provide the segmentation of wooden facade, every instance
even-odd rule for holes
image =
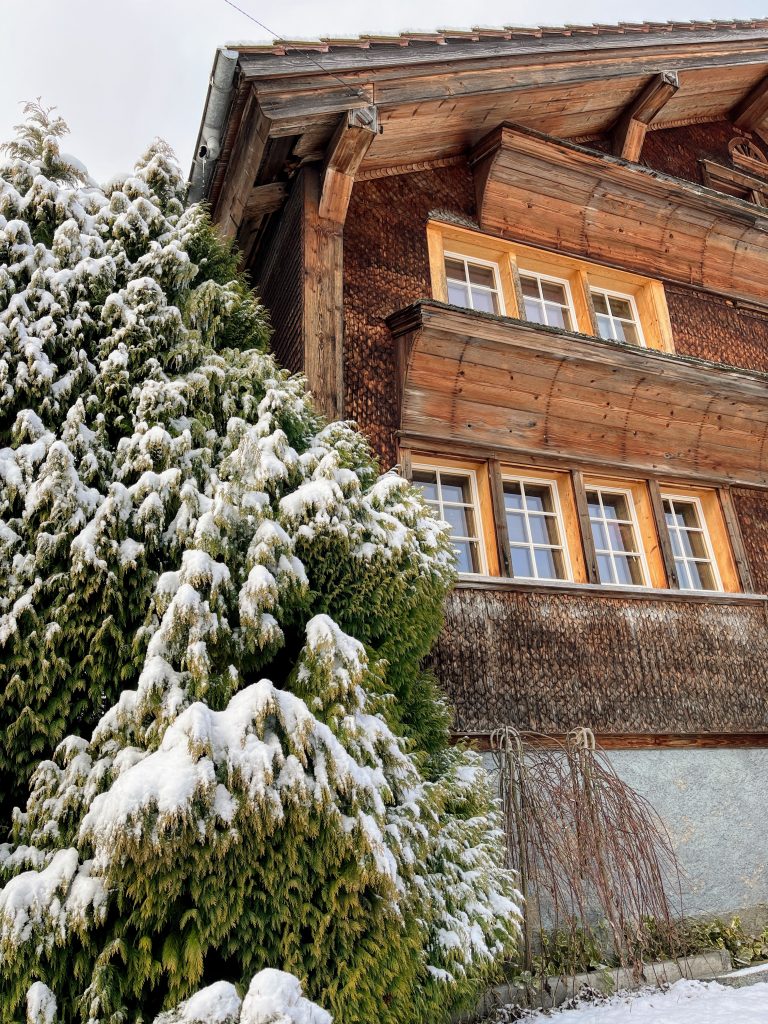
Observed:
[[[612,746],[768,746],[768,117],[768,22],[491,30],[351,41],[241,48],[218,160],[206,173],[205,192],[219,226],[242,245],[245,263],[272,316],[275,354],[290,370],[303,371],[327,416],[353,418],[367,435],[383,467],[425,465],[461,470],[472,483],[480,526],[465,544],[485,552],[451,595],[433,665],[456,709],[456,732],[480,740],[502,723],[555,736],[588,724]],[[507,497],[520,480],[557,491],[564,567],[559,578],[528,580],[516,576]],[[593,505],[602,491],[631,498],[639,554],[632,585],[606,585]],[[711,584],[694,593],[668,524],[676,499],[698,509],[712,567]],[[450,301],[449,261],[482,269],[485,310]],[[559,325],[531,318],[531,287],[560,289]]]

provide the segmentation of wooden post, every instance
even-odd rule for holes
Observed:
[[[720,502],[740,581],[745,593],[755,593],[755,587],[734,504],[730,487],[724,487],[719,489]]]
[[[315,167],[306,167],[302,172],[304,210],[303,349],[304,370],[317,407],[331,421],[343,415],[343,306],[342,225],[319,217],[320,175]]]
[[[503,483],[499,461],[492,457],[488,462],[488,469],[492,501],[492,505],[499,564],[503,576],[509,577],[513,576],[506,516],[503,487]]]
[[[587,574],[587,582],[595,584],[600,584],[599,572],[587,501],[583,475],[580,470],[571,470],[571,477],[578,517],[585,565]]]
[[[402,477],[410,482],[412,481],[412,454],[410,448],[400,448],[400,474]]]
[[[680,583],[675,561],[663,506],[663,501],[657,480],[651,478],[647,482],[656,529],[662,555],[668,586],[675,589],[680,589]]]

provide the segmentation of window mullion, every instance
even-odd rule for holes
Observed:
[[[657,480],[649,479],[648,486],[653,516],[667,579],[668,587],[675,589],[682,589],[675,560],[669,532],[671,528],[667,526],[660,489]],[[674,510],[673,504],[670,500],[670,508]]]

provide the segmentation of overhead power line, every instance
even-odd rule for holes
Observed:
[[[338,81],[346,88],[352,91],[356,96],[365,95],[362,89],[346,81],[338,75],[326,67],[318,60],[314,56],[309,48],[305,49],[300,47],[296,47],[301,53],[305,54],[309,61],[316,65],[323,73],[328,75]],[[231,0],[223,0],[226,4],[244,16],[257,25],[275,39],[279,40],[281,36],[247,11]]]

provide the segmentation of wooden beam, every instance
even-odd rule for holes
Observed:
[[[500,461],[492,457],[488,462],[488,468],[490,483],[498,557],[502,575],[508,577],[513,576],[510,554],[510,550],[506,514]]]
[[[595,732],[597,746],[605,750],[680,749],[692,748],[705,749],[768,748],[768,732],[733,733],[609,733]],[[520,733],[522,740],[535,748],[556,749],[568,741],[565,733],[552,734],[528,733],[524,731]],[[454,742],[461,741],[470,743],[475,750],[489,752],[492,748],[488,733],[455,733],[452,737]]]
[[[679,87],[677,71],[663,71],[654,76],[639,95],[621,114],[613,131],[612,141],[614,154],[628,161],[638,162],[648,127],[670,99],[675,95]]]
[[[304,242],[303,263],[303,316],[302,320],[304,369],[316,406],[330,421],[341,418],[343,405],[343,374],[342,353],[343,317],[342,225],[320,216],[320,170],[310,165],[302,170]]]
[[[657,480],[649,478],[647,482],[656,529],[668,583],[671,588],[680,589],[680,583],[664,512],[660,488]]]
[[[758,130],[764,127],[765,120],[768,115],[768,76],[761,79],[758,83],[744,99],[734,107],[731,113],[731,119],[735,127],[748,131]]]
[[[342,117],[330,144],[324,170],[319,211],[320,217],[341,225],[344,223],[356,173],[365,155],[378,132],[378,113],[376,107],[369,106],[347,111]]]
[[[719,490],[720,503],[732,548],[733,554],[742,588],[745,593],[755,593],[755,587],[741,531],[730,488],[725,486]]]
[[[594,541],[590,519],[583,475],[580,470],[571,470],[571,477],[580,530],[584,560],[587,574],[587,581],[591,584],[600,584],[600,580]]]
[[[246,102],[236,144],[229,161],[228,170],[214,213],[214,220],[227,238],[234,238],[242,225],[244,211],[268,143],[270,123],[260,110],[253,91]]]
[[[287,182],[278,181],[262,185],[255,186],[251,191],[246,202],[244,213],[244,219],[248,220],[260,218],[280,209],[284,203],[288,193]]]

